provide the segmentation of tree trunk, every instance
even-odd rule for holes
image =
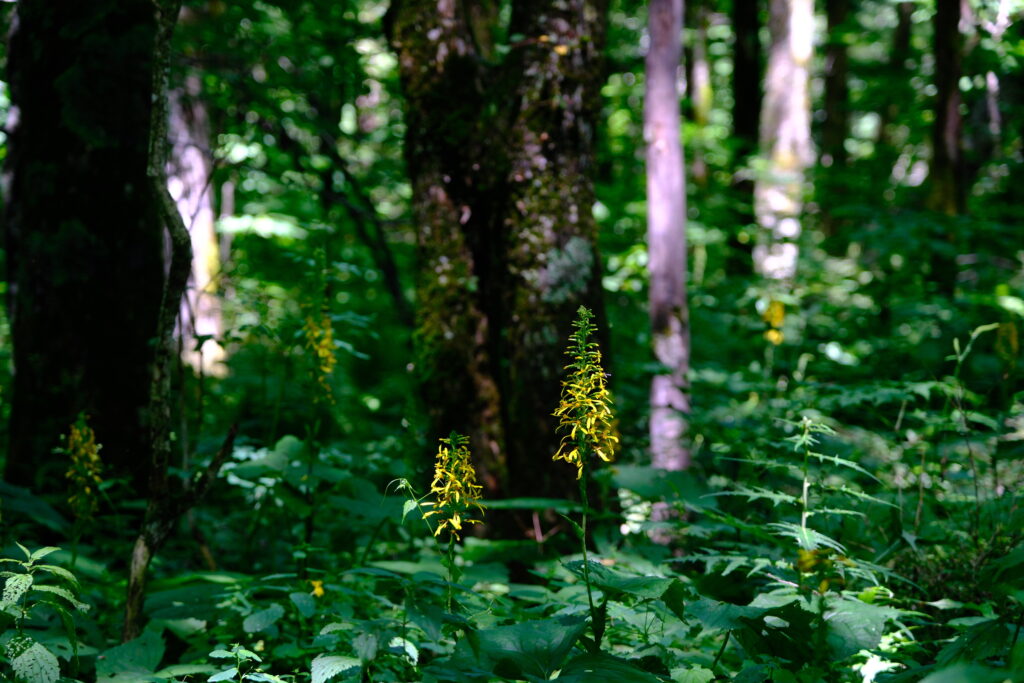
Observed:
[[[770,27],[771,43],[765,82],[765,94],[761,117],[760,141],[762,153],[767,162],[765,170],[759,174],[755,184],[755,211],[760,229],[759,241],[754,250],[755,270],[769,279],[790,280],[796,273],[806,170],[813,160],[813,149],[810,136],[809,67],[811,61],[814,20],[812,0],[770,0]]]
[[[894,83],[900,83],[898,93],[889,92],[888,104],[881,109],[877,142],[876,157],[885,161],[886,172],[891,172],[891,164],[898,155],[893,148],[896,143],[893,133],[893,126],[901,112],[901,103],[908,101],[909,89],[905,84],[907,68],[907,61],[910,55],[912,27],[912,18],[915,7],[915,2],[901,2],[896,5],[897,23],[893,36],[889,67],[890,72],[894,77]]]
[[[825,52],[825,86],[824,105],[825,119],[822,126],[822,165],[841,168],[847,164],[845,142],[849,128],[849,97],[848,74],[849,69],[848,48],[844,31],[850,12],[850,0],[827,0],[826,6],[828,41]]]
[[[961,37],[959,27],[961,16],[961,0],[937,0],[936,12],[933,18],[936,94],[934,111],[935,117],[932,129],[932,160],[930,168],[930,193],[928,203],[931,209],[951,216],[964,213],[966,206],[966,170],[962,148],[962,117],[960,111],[962,100],[959,85],[962,69]]]
[[[650,432],[652,463],[656,467],[673,470],[686,469],[691,457],[684,441],[689,411],[688,379],[690,348],[687,296],[686,208],[683,151],[680,142],[680,121],[677,79],[680,57],[680,38],[682,27],[682,0],[651,0],[649,7],[649,25],[650,45],[646,56],[644,126],[647,149],[647,209],[650,286],[649,303],[655,357],[664,369],[652,379],[650,397]]]
[[[762,3],[758,0],[733,0],[731,16],[733,35],[733,67],[731,76],[733,133],[736,145],[734,167],[741,169],[745,167],[749,156],[757,152],[762,94],[762,65],[759,11]],[[750,228],[756,222],[753,207],[754,182],[748,173],[736,173],[733,181],[737,194],[735,218],[735,226],[729,231],[726,270],[733,274],[747,274],[751,273],[753,241]]]
[[[223,337],[223,324],[217,279],[221,269],[220,246],[215,230],[215,214],[213,202],[211,133],[205,106],[200,97],[199,77],[192,73],[186,78],[183,86],[169,92],[169,130],[172,147],[168,167],[168,187],[184,223],[190,233],[193,258],[188,291],[182,302],[178,333],[183,341],[183,359],[195,372],[210,376],[223,376],[225,353],[218,340]]]
[[[502,221],[504,261],[507,275],[500,319],[503,335],[501,386],[505,413],[509,495],[568,497],[574,489],[571,468],[552,468],[550,461],[560,442],[551,413],[558,405],[566,360],[564,353],[578,307],[582,304],[596,311],[599,323],[603,322],[599,255],[596,249],[597,225],[593,216],[596,128],[601,109],[600,94],[606,13],[605,0],[521,0],[514,7],[509,33],[527,36],[549,36],[548,41],[526,44],[514,53],[509,66],[516,85],[513,91],[515,118],[510,125],[509,166],[505,179],[508,197]],[[554,473],[548,477],[535,476],[543,468]]]
[[[707,32],[709,20],[707,4],[702,0],[692,0],[684,3],[685,24],[689,29],[689,48],[685,54],[687,100],[690,104],[689,116],[698,129],[703,130],[709,122],[713,100],[711,72],[707,48]],[[691,151],[691,178],[698,187],[706,187],[708,180],[708,169],[701,144],[696,144]]]
[[[480,23],[495,20],[495,12],[472,13],[458,0],[406,0],[393,4],[388,17],[390,40],[397,53],[407,107],[406,160],[413,188],[412,209],[418,228],[417,369],[434,436],[457,430],[470,435],[487,495],[567,495],[549,463],[558,443],[551,412],[557,405],[564,349],[576,308],[582,303],[601,311],[595,222],[592,216],[594,131],[599,111],[600,64],[605,18],[604,5],[590,1],[522,0],[514,3],[509,34],[525,36],[500,64],[489,60],[486,36],[494,34]]]
[[[845,144],[849,129],[849,95],[848,74],[849,68],[848,49],[845,31],[851,8],[851,0],[826,0],[827,42],[825,49],[824,70],[824,120],[821,126],[821,164],[824,168],[817,191],[821,213],[821,223],[824,234],[831,237],[839,232],[839,223],[834,212],[836,203],[842,204],[843,185],[846,181],[846,168],[848,157]]]
[[[8,71],[12,104],[9,120],[5,230],[15,371],[6,481],[43,490],[62,490],[67,463],[51,453],[80,411],[89,414],[102,450],[107,478],[126,477],[139,495],[145,491],[149,460],[148,407],[164,274],[164,236],[149,178],[150,134],[154,113],[152,87],[157,19],[151,0],[100,0],[84,3],[61,0],[24,0],[19,3],[10,41]]]

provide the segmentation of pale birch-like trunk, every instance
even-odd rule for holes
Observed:
[[[186,296],[182,302],[178,333],[183,339],[182,359],[195,371],[208,376],[223,376],[225,353],[218,341],[223,335],[222,311],[217,282],[221,268],[220,247],[215,230],[215,214],[213,198],[210,128],[205,108],[199,97],[200,86],[198,76],[192,75],[186,79],[184,87],[169,92],[169,129],[172,151],[168,167],[168,187],[184,223],[189,230],[194,257]]]
[[[655,357],[664,369],[652,379],[650,398],[650,433],[652,462],[655,467],[673,470],[685,469],[690,464],[690,453],[684,442],[690,409],[687,378],[690,358],[690,343],[686,284],[687,276],[685,180],[683,151],[680,141],[680,118],[677,76],[681,54],[682,0],[652,0],[649,7],[650,45],[646,59],[646,81],[644,123],[647,157],[648,244],[650,283],[650,313]]]
[[[770,279],[789,280],[796,274],[799,249],[797,244],[802,230],[801,221],[807,169],[814,157],[810,128],[809,69],[813,51],[813,0],[771,0],[769,25],[771,42],[765,81],[765,92],[761,115],[760,134],[761,153],[766,162],[755,183],[755,213],[760,230],[759,241],[754,250],[755,271]]]

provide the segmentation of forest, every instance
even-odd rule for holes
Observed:
[[[484,683],[506,681],[585,683],[1024,683],[1024,225],[1024,40],[1023,0],[0,0],[0,683]]]

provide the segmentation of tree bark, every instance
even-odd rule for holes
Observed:
[[[650,434],[652,463],[656,467],[672,470],[686,469],[690,462],[690,453],[684,442],[690,408],[688,389],[690,346],[687,295],[686,207],[683,151],[680,141],[680,119],[677,77],[681,56],[682,0],[651,0],[649,7],[649,27],[650,45],[646,56],[644,126],[647,155],[648,266],[650,275],[649,305],[655,358],[664,369],[652,379],[650,395]]]
[[[796,272],[806,169],[814,160],[810,133],[809,70],[812,52],[814,18],[812,0],[770,0],[770,26],[771,44],[766,75],[764,103],[761,112],[760,145],[767,164],[755,183],[755,211],[760,229],[759,241],[754,250],[755,271],[770,279],[790,280]]]
[[[183,359],[195,372],[210,376],[224,376],[225,351],[219,342],[224,333],[217,279],[221,270],[220,244],[215,231],[215,213],[213,200],[211,132],[205,106],[201,98],[199,77],[190,73],[182,86],[169,92],[169,132],[172,147],[168,167],[168,188],[191,238],[193,258],[188,290],[182,301],[178,333],[183,339]]]
[[[961,14],[961,0],[937,0],[936,11],[933,18],[936,96],[934,109],[935,117],[932,129],[932,159],[929,178],[930,188],[928,203],[931,209],[951,216],[965,213],[967,196],[966,173],[962,145],[962,132],[963,124],[960,108],[962,101],[959,84],[962,73],[962,40],[959,29]]]
[[[593,202],[594,131],[600,107],[601,61],[605,22],[605,4],[591,0],[520,0],[513,4],[509,34],[522,36],[502,62],[495,62],[484,36],[493,35],[481,22],[494,20],[494,12],[469,12],[470,4],[453,0],[403,0],[392,5],[388,19],[407,105],[406,161],[413,188],[412,208],[418,231],[417,369],[430,419],[430,434],[441,435],[454,430],[469,434],[487,495],[565,496],[568,490],[547,464],[559,444],[551,414],[557,404],[564,349],[576,308],[582,303],[602,312]]]
[[[684,3],[685,25],[689,30],[689,49],[685,49],[685,58],[687,99],[690,105],[688,116],[699,129],[704,129],[708,124],[713,103],[713,96],[710,66],[707,47],[707,32],[709,20],[709,11],[705,0],[692,0]],[[697,143],[691,151],[691,178],[698,187],[706,187],[708,180],[708,170],[701,143]]]
[[[742,169],[747,165],[748,159],[758,148],[760,115],[762,100],[762,79],[763,68],[759,33],[761,24],[759,13],[762,3],[758,0],[733,0],[731,15],[733,34],[733,67],[731,76],[733,132],[736,146],[733,166]],[[752,257],[753,239],[749,228],[754,225],[754,182],[749,173],[736,173],[733,182],[737,194],[735,218],[735,226],[729,232],[726,268],[729,273],[749,275],[752,269]]]
[[[163,240],[158,201],[149,188],[150,134],[154,113],[152,90],[157,21],[151,0],[100,0],[84,3],[67,0],[26,0],[19,2],[10,42],[8,73],[13,104],[7,126],[9,137],[5,231],[15,371],[6,480],[13,483],[50,491],[62,489],[67,464],[51,453],[79,412],[88,413],[101,445],[108,478],[125,477],[140,495],[146,488],[150,439],[147,422],[156,333],[164,281]]]
[[[822,126],[822,165],[843,168],[847,162],[845,143],[849,128],[849,92],[848,77],[849,65],[848,48],[844,32],[844,26],[849,17],[851,6],[850,0],[826,0],[826,7],[828,42],[825,52],[825,84],[824,105],[825,119]]]

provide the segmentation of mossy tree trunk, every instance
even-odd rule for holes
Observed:
[[[126,477],[140,495],[145,492],[150,438],[146,424],[164,276],[164,234],[149,176],[150,134],[154,112],[152,87],[157,20],[152,0],[100,0],[85,3],[66,0],[25,0],[19,2],[10,42],[7,76],[11,94],[5,230],[15,373],[6,481],[42,490],[62,491],[67,463],[52,452],[79,412],[87,413],[100,443],[108,477]]]
[[[593,0],[520,0],[514,3],[507,34],[517,37],[501,60],[494,39],[501,34],[495,5],[453,0],[402,0],[393,5],[388,18],[390,39],[398,57],[407,115],[406,158],[413,189],[413,212],[418,228],[417,366],[433,434],[446,435],[451,429],[469,433],[487,495],[566,495],[550,459],[558,445],[552,413],[558,402],[564,349],[575,310],[581,303],[601,310],[593,186],[594,129],[598,116],[606,6]]]

